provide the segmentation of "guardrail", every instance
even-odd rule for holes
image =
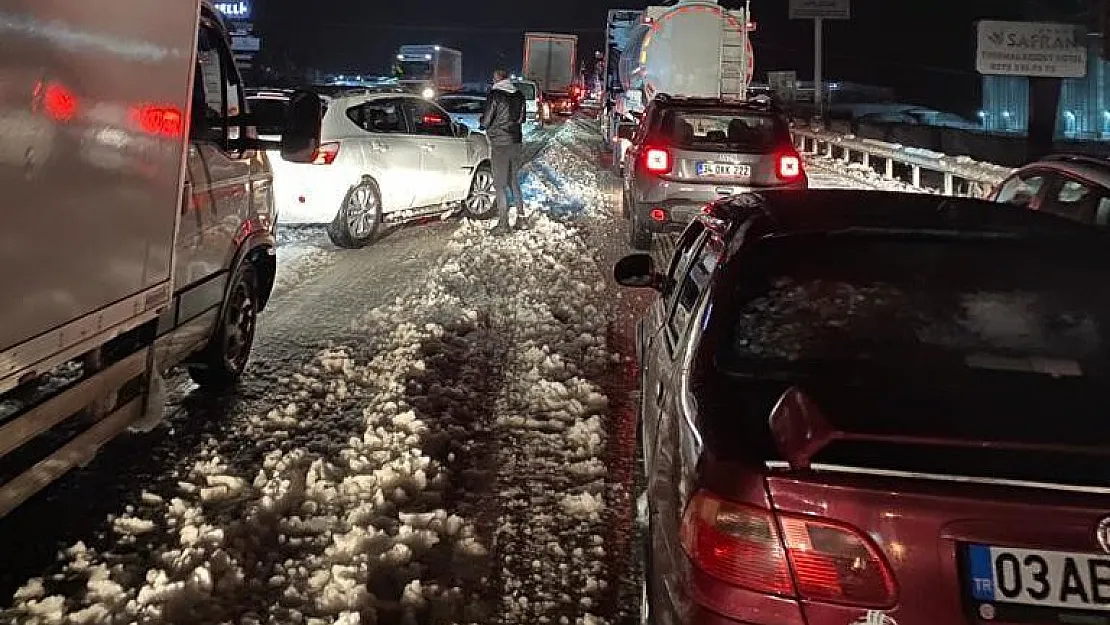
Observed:
[[[897,180],[919,189],[950,195],[986,197],[999,182],[1015,170],[1011,168],[977,161],[965,156],[955,157],[925,149],[808,128],[794,128],[793,133],[796,146],[803,154],[826,157],[847,164],[858,163],[890,180]]]

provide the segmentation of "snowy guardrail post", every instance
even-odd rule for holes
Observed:
[[[977,161],[965,156],[952,156],[920,148],[809,128],[796,127],[792,130],[796,147],[804,154],[838,161],[848,166],[854,163],[853,159],[858,153],[861,166],[879,173],[878,169],[874,166],[873,159],[882,159],[884,166],[881,172],[887,180],[896,180],[896,163],[909,170],[909,180],[902,180],[916,188],[948,194],[975,197],[986,197],[994,186],[1015,170],[1010,168]],[[927,186],[923,181],[923,172],[939,173],[941,182],[940,186]]]

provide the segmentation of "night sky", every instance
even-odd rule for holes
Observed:
[[[610,8],[643,8],[649,2],[592,0],[479,0],[471,3],[454,0],[316,0],[255,0],[256,28],[264,37],[265,58],[274,63],[332,71],[387,73],[392,55],[401,44],[439,43],[463,51],[465,80],[483,80],[494,66],[519,68],[525,30],[578,33],[584,54],[601,49],[606,12]],[[826,77],[894,87],[901,99],[967,113],[977,108],[979,79],[974,70],[974,20],[982,18],[1019,19],[1021,0],[853,0],[853,21],[826,23]],[[791,22],[787,17],[787,0],[752,0],[752,13],[759,26],[755,39],[757,80],[768,70],[796,69],[803,80],[812,77],[813,34],[811,22]],[[726,7],[741,6],[725,0]]]

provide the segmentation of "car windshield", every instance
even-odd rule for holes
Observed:
[[[657,132],[671,144],[680,149],[719,149],[723,148],[760,151],[772,150],[791,143],[789,129],[783,121],[774,116],[737,111],[705,110],[666,110],[662,116]]]
[[[1088,288],[1104,281],[1089,261],[1062,253],[1046,254],[1037,249],[975,241],[844,241],[797,241],[761,246],[743,261],[747,267],[770,267],[769,272],[750,272],[736,291],[722,363],[737,372],[779,368],[799,372],[823,372],[858,365],[861,370],[901,370],[910,375],[928,370],[1009,371],[1078,377],[1105,373],[1110,336],[1110,296],[1102,289]]]
[[[433,71],[432,63],[428,61],[420,61],[407,60],[398,62],[399,74],[399,78],[407,80],[422,80],[432,77]]]
[[[535,100],[537,96],[536,87],[533,83],[516,82],[514,84],[517,88],[524,96],[526,100]]]
[[[255,122],[255,126],[259,135],[280,135],[283,131],[288,101],[281,98],[263,97],[249,99],[250,110]]]
[[[457,114],[481,114],[485,105],[484,99],[468,98],[443,98],[438,102],[447,112]]]

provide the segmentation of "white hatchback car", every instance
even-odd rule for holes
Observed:
[[[313,164],[294,164],[273,158],[279,224],[327,224],[329,237],[338,247],[357,248],[371,243],[383,224],[394,225],[444,213],[457,208],[472,218],[488,218],[495,210],[495,189],[490,163],[490,147],[487,138],[456,122],[437,104],[414,95],[395,93],[360,93],[327,99],[319,149]]]

